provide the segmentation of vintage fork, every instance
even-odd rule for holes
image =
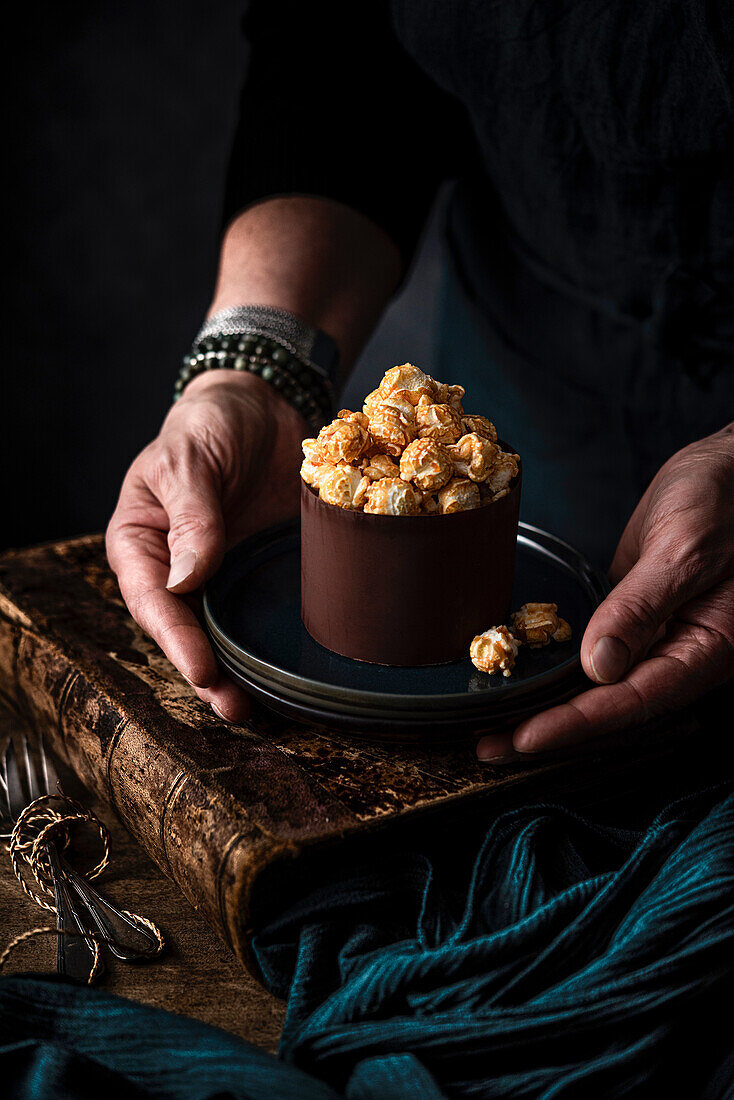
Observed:
[[[98,965],[99,953],[75,905],[69,889],[63,878],[55,844],[51,840],[45,847],[45,855],[53,886],[56,905],[57,947],[57,972],[74,980],[86,983]],[[0,761],[0,793],[3,802],[1,828],[7,838],[24,807],[44,793],[41,789],[25,743],[22,759],[25,773],[25,794],[15,748],[11,737],[6,745]]]

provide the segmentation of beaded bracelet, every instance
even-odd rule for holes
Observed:
[[[303,348],[312,349],[317,340],[321,349],[326,349],[332,371],[336,364],[336,347],[328,336],[310,329],[291,314],[261,307],[239,307],[218,313],[206,323],[199,334],[189,354],[185,356],[174,389],[173,401],[178,400],[187,384],[196,376],[208,370],[225,368],[254,373],[273,386],[307,421],[315,432],[332,417],[334,404],[331,381],[323,367],[318,366],[304,354]],[[294,333],[306,337],[300,340],[299,355],[295,345]],[[278,333],[279,327],[284,330],[285,336]]]

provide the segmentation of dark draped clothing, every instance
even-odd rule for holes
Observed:
[[[469,410],[489,414],[524,458],[524,519],[559,533],[605,565],[637,500],[660,465],[677,449],[722,427],[734,413],[734,6],[697,0],[657,0],[635,5],[617,0],[507,0],[409,0],[302,3],[266,0],[252,4],[247,25],[252,54],[229,178],[228,214],[269,195],[294,192],[332,197],[365,213],[386,231],[409,260],[440,182],[456,180],[446,216],[447,269],[438,336],[438,358],[445,380],[466,385]]]

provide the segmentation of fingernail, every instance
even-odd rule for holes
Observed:
[[[517,754],[510,748],[499,752],[496,746],[490,744],[486,745],[480,740],[476,746],[477,758],[482,762],[495,763],[508,762],[515,758]]]
[[[631,655],[626,645],[618,638],[614,636],[603,636],[596,643],[592,649],[590,656],[590,662],[594,676],[598,682],[608,684],[616,682],[623,677],[629,667],[631,660]]]
[[[172,559],[169,575],[166,585],[167,589],[173,589],[182,583],[190,577],[196,568],[197,558],[196,552],[192,550],[185,550]]]
[[[215,703],[211,703],[210,705],[215,714],[224,722],[229,722],[229,720],[222,712]]]

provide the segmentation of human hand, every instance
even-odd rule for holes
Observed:
[[[225,550],[249,534],[298,513],[300,440],[309,433],[306,423],[265,381],[253,375],[224,370],[210,372],[193,380],[166,417],[158,437],[134,460],[123,482],[119,500],[106,533],[107,554],[130,612],[197,692],[221,717],[234,722],[245,718],[250,708],[246,694],[222,674],[193,609],[191,597],[217,569]]]
[[[621,538],[609,573],[614,588],[592,617],[582,640],[581,659],[585,673],[599,684],[568,702],[525,720],[512,734],[488,735],[477,745],[478,758],[495,762],[518,761],[525,755],[574,745],[675,710],[734,675],[734,423],[723,430],[694,443],[672,456],[658,472],[635,510]]]

